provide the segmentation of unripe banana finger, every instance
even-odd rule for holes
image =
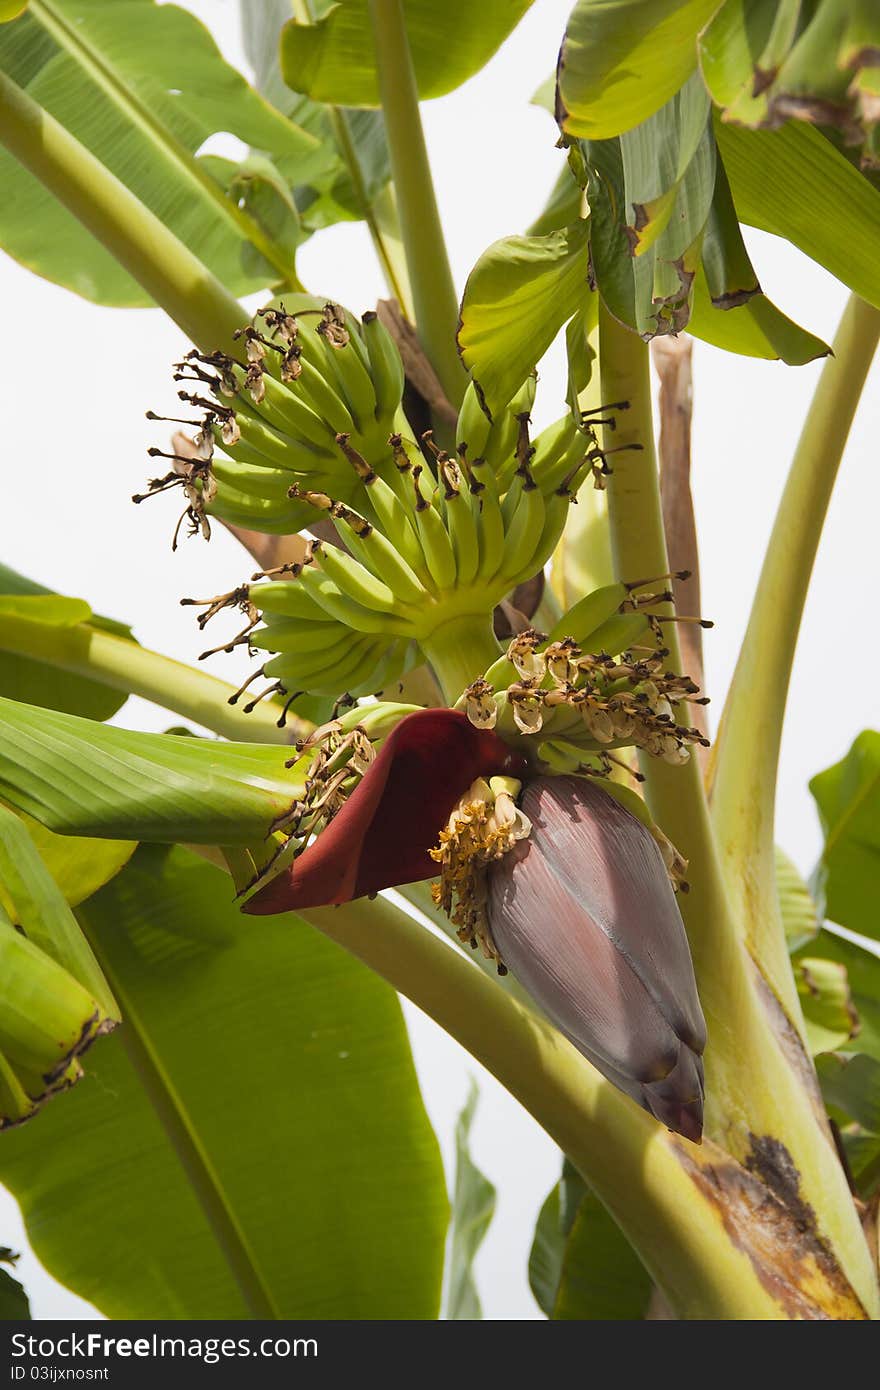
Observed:
[[[308,569],[303,572],[298,582],[303,583],[319,605],[332,617],[347,625],[355,632],[370,632],[401,636],[411,636],[412,624],[405,618],[364,605],[352,597],[347,589],[343,589],[329,573]]]
[[[446,525],[452,542],[456,566],[456,587],[466,587],[472,583],[478,571],[480,555],[476,516],[466,491],[460,491],[445,498],[445,511]]]
[[[339,588],[361,606],[378,612],[391,614],[397,611],[399,601],[389,586],[353,557],[332,546],[322,546],[320,554],[320,564],[326,574],[338,584]]]
[[[348,644],[347,649],[335,660],[324,662],[300,662],[291,653],[276,657],[265,665],[266,676],[282,681],[288,689],[301,687],[313,694],[341,695],[345,692],[352,677],[362,678],[365,670],[376,666],[382,647],[374,637],[366,636]]]
[[[362,315],[362,335],[369,356],[370,368],[376,399],[375,419],[387,418],[390,422],[401,402],[405,384],[403,365],[396,344],[374,311]]]
[[[493,426],[480,404],[479,396],[472,380],[465,391],[457,422],[456,435],[456,445],[466,445],[469,457],[475,459],[485,457],[490,434]]]
[[[324,372],[307,359],[300,358],[301,376],[288,388],[301,395],[307,404],[325,421],[334,435],[352,431],[354,427],[353,419],[346,403],[328,382]]]
[[[519,570],[508,576],[508,583],[512,589],[529,579],[542,570],[555,549],[562,534],[571,502],[569,496],[555,493],[545,500],[545,508],[544,523],[531,556],[527,559]]]
[[[418,467],[413,473],[412,483],[415,497],[415,518],[426,569],[438,590],[445,591],[454,588],[457,574],[456,559],[448,532],[439,513],[434,505],[432,496],[426,494],[422,468]],[[437,490],[432,485],[432,493]]]
[[[363,481],[363,486],[370,511],[379,529],[397,548],[411,570],[418,576],[423,566],[423,557],[416,530],[411,515],[391,485],[377,473],[373,473],[372,477]]]
[[[517,475],[511,491],[517,493],[515,506],[506,529],[504,551],[499,575],[509,584],[511,576],[516,576],[529,568],[544,526],[546,507],[542,493],[534,483],[530,486]]]
[[[620,612],[621,605],[629,595],[624,583],[616,583],[596,589],[574,604],[558,621],[549,634],[549,641],[556,642],[568,637],[587,649],[592,650],[591,634]]]
[[[336,518],[336,526],[341,538],[357,561],[376,581],[391,592],[394,600],[406,605],[422,606],[428,597],[428,593],[408,564],[382,532],[374,527],[365,535],[361,535],[343,519]]]
[[[343,346],[337,347],[333,346],[326,335],[321,335],[325,361],[325,371],[345,402],[358,431],[362,430],[375,420],[376,398],[371,378],[358,353],[357,349],[351,340]]]
[[[277,654],[292,653],[308,657],[316,653],[332,659],[337,650],[342,651],[346,645],[352,644],[350,630],[335,622],[303,622],[293,619],[279,619],[275,614],[274,620],[270,620],[250,634],[249,641],[252,646]]]
[[[314,624],[331,621],[324,610],[307,590],[300,577],[299,579],[270,581],[251,584],[249,588],[250,598],[267,623],[292,619]]]
[[[477,577],[484,579],[493,577],[498,570],[502,561],[504,542],[504,524],[496,477],[491,467],[483,460],[470,463],[470,471],[476,490],[474,495],[477,503],[477,527],[480,553]]]
[[[301,437],[315,445],[320,449],[333,451],[335,433],[324,420],[287,386],[276,380],[267,373],[262,378],[265,388],[265,395],[259,412],[271,426],[295,437]]]

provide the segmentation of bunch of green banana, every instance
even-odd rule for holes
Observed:
[[[568,508],[583,480],[602,463],[593,431],[582,432],[568,415],[530,442],[528,409],[534,385],[530,382],[497,421],[489,423],[469,387],[459,422],[459,444],[453,457],[426,435],[421,449],[400,431],[389,436],[386,460],[375,463],[360,453],[348,431],[338,434],[335,443],[348,471],[348,486],[335,492],[294,481],[288,489],[293,502],[332,522],[343,548],[325,542],[310,545],[305,562],[270,575],[269,582],[250,586],[248,602],[264,619],[249,635],[250,645],[273,654],[260,670],[275,682],[271,690],[357,696],[385,688],[421,657],[432,660],[438,642],[454,642],[467,624],[489,625],[494,607],[518,584],[543,569],[565,525]],[[241,607],[241,590],[235,590],[229,602]]]
[[[613,583],[586,595],[562,617],[548,636],[531,629],[514,637],[504,655],[467,689],[457,704],[479,728],[496,728],[507,737],[518,732],[530,740],[535,764],[562,773],[590,770],[608,774],[614,761],[610,749],[637,748],[676,764],[687,760],[691,744],[706,742],[698,730],[680,722],[676,707],[691,702],[705,704],[691,678],[665,671],[662,623],[682,619],[656,611],[672,602],[669,589],[653,590],[654,580],[633,585]]]
[[[98,1036],[111,1030],[121,1018],[112,993],[66,901],[44,865],[21,819],[0,803],[0,883],[3,900],[13,905],[13,916],[0,906],[0,1130],[29,1118],[49,1096],[73,1084],[81,1074],[78,1058]]]
[[[239,354],[190,352],[176,370],[180,399],[202,413],[201,418],[172,421],[197,429],[185,452],[171,453],[151,448],[150,456],[170,460],[170,472],[150,481],[149,490],[135,500],[181,486],[188,502],[184,515],[193,530],[210,535],[209,516],[269,533],[291,534],[310,521],[309,509],[289,496],[291,482],[347,500],[357,491],[357,480],[339,447],[338,436],[345,436],[362,457],[394,483],[388,435],[407,426],[400,406],[405,380],[400,356],[390,335],[374,313],[365,314],[361,323],[338,305],[300,294],[270,303],[238,334]],[[148,419],[169,420],[148,411]]]

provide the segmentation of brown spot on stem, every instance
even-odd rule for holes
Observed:
[[[774,1136],[751,1134],[749,1154],[742,1166],[713,1145],[701,1152],[682,1145],[678,1156],[705,1199],[715,1207],[732,1244],[747,1256],[760,1282],[775,1300],[782,1316],[792,1320],[866,1320],[868,1315],[819,1229],[813,1209],[803,1196],[798,1171],[786,1146]]]

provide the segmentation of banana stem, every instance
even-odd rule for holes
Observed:
[[[0,72],[0,140],[116,258],[194,342],[207,351],[231,345],[233,331],[242,324],[245,312],[208,269],[140,200],[56,120],[4,74]]]
[[[485,614],[450,619],[425,638],[420,639],[420,645],[438,680],[447,703],[453,705],[465,688],[481,675],[499,658],[500,647],[492,632],[491,617]]]
[[[457,353],[458,302],[438,211],[419,109],[418,93],[401,0],[368,0],[394,185],[418,331],[424,348],[452,405],[460,406],[467,380]]]
[[[821,533],[843,451],[880,335],[880,313],[853,294],[848,303],[833,343],[833,354],[826,361],[799,440],[766,553],[745,636],[726,703],[715,748],[712,814],[729,893],[745,926],[750,948],[779,995],[788,1002],[791,977],[784,931],[777,903],[774,854],[774,806],[780,744],[789,683],[803,609]]]
[[[355,145],[351,137],[347,114],[343,108],[327,105],[327,110],[335,138],[347,166],[354,191],[390,292],[397,300],[402,310],[411,321],[415,318],[405,264],[399,264],[399,249],[390,244],[382,225],[378,210],[369,196]],[[293,12],[298,24],[313,25],[315,20],[310,0],[293,0]],[[397,214],[392,204],[386,211],[386,219]]]
[[[877,1283],[843,1172],[802,1077],[787,1054],[772,1015],[765,1011],[722,871],[700,771],[694,757],[683,767],[673,767],[647,756],[642,761],[647,799],[656,820],[689,861],[690,891],[681,902],[709,1033],[706,1057],[707,1131],[744,1163],[754,1161],[756,1136],[777,1141],[796,1175],[796,1197],[809,1203],[823,1232],[868,1307],[877,1307]],[[632,581],[666,573],[668,566],[653,435],[648,348],[635,334],[624,328],[601,306],[600,311],[600,358],[603,400],[627,400],[631,407],[620,415],[610,444],[638,443],[642,450],[617,454],[607,490],[613,556],[617,578]],[[663,626],[670,666],[680,670],[680,653],[673,623]],[[792,1020],[801,1018],[793,979],[784,1001]],[[792,1031],[788,1045],[794,1058],[798,1037]]]
[[[554,1029],[516,1001],[452,947],[433,935],[385,898],[302,913],[309,922],[386,979],[469,1050],[517,1098],[572,1160],[612,1213],[680,1318],[779,1319],[788,1316],[783,1301],[722,1222],[712,1173],[720,1176],[729,1157],[709,1142],[699,1149],[667,1132],[605,1080]],[[817,1281],[815,1297],[823,1297]]]
[[[362,169],[351,136],[346,113],[337,106],[330,109],[330,120],[339,146],[348,168],[354,190],[390,292],[396,299],[407,318],[415,319],[415,311],[405,265],[396,264],[400,257],[400,247],[394,248],[380,225],[376,210],[364,184]],[[386,216],[396,211],[393,204],[387,211]]]
[[[61,628],[8,615],[0,616],[0,649],[41,661],[59,670],[89,678],[104,685],[146,699],[225,738],[238,742],[288,743],[297,732],[295,719],[285,731],[277,728],[278,705],[258,704],[249,715],[227,703],[236,690],[231,684],[125,639],[86,624],[69,628]]]

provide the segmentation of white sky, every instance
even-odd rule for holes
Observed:
[[[219,532],[209,546],[192,540],[172,556],[168,545],[178,503],[161,499],[133,511],[129,499],[148,474],[146,447],[159,441],[143,410],[176,406],[169,368],[186,344],[160,311],[116,311],[94,307],[30,274],[0,253],[0,296],[7,328],[0,341],[6,469],[0,525],[0,560],[58,590],[88,599],[97,610],[132,623],[142,643],[189,661],[205,646],[179,597],[225,591],[248,571],[248,559],[231,537]],[[777,838],[804,872],[812,868],[821,842],[807,778],[842,756],[861,728],[878,724],[875,628],[880,370],[875,363],[832,504],[802,630],[782,751]],[[735,661],[767,537],[819,364],[797,369],[733,357],[697,342],[694,363],[694,489],[702,552],[703,611],[716,625],[705,637],[707,685],[718,714]],[[560,163],[549,116],[528,104],[531,93],[552,68],[571,0],[539,0],[484,72],[456,92],[424,107],[424,122],[458,289],[480,252],[497,237],[522,230],[539,212]],[[475,1159],[499,1189],[496,1217],[478,1260],[478,1280],[487,1318],[539,1318],[525,1273],[535,1216],[560,1167],[556,1148],[512,1098],[429,1019],[405,1005],[425,1100],[441,1141],[450,1177],[454,1120],[474,1075],[483,1094],[472,1137]],[[847,296],[840,284],[786,245],[760,233],[747,237],[764,289],[790,316],[830,340]],[[386,292],[363,227],[344,225],[321,234],[302,249],[298,264],[304,283],[362,313]],[[26,1251],[19,1266],[38,1318],[88,1317],[89,1309],[42,1271],[28,1249],[14,1202],[0,1189],[0,1242]],[[229,61],[243,66],[235,0],[190,0],[189,7],[208,22]],[[562,411],[561,356],[552,352],[543,370],[544,424]],[[151,730],[168,726],[167,714],[133,699],[120,715],[125,724]],[[212,668],[232,680],[245,662],[227,656]]]

